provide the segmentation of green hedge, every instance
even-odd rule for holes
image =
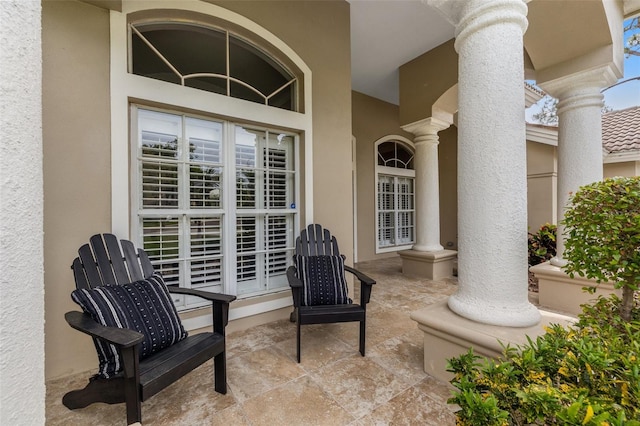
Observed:
[[[451,382],[456,389],[449,403],[458,405],[461,409],[456,413],[458,425],[480,426],[487,425],[640,425],[640,310],[636,304],[631,321],[623,321],[618,314],[619,299],[614,296],[608,298],[601,298],[592,306],[585,305],[577,323],[571,327],[551,325],[543,335],[521,347],[506,347],[502,360],[486,360],[476,355],[471,351],[449,361],[447,369],[455,375]]]

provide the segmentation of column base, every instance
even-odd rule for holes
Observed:
[[[426,252],[411,250],[397,252],[402,259],[402,271],[404,275],[415,276],[432,280],[436,280],[453,276],[454,263],[457,258],[457,251],[453,250],[443,250]]]
[[[474,353],[491,358],[499,358],[502,354],[503,346],[500,344],[523,345],[527,343],[526,335],[535,340],[537,336],[544,334],[544,327],[553,324],[569,325],[576,320],[572,317],[545,311],[540,311],[542,318],[541,322],[535,326],[519,328],[488,325],[472,321],[457,315],[449,309],[446,300],[434,304],[424,309],[411,313],[411,319],[418,323],[418,327],[424,334],[424,372],[446,382],[450,381],[453,375],[446,371],[447,360],[467,352],[470,347],[474,348]]]
[[[564,312],[571,315],[576,316],[582,312],[580,305],[594,302],[601,295],[605,297],[615,293],[618,297],[622,297],[622,289],[615,289],[611,283],[598,283],[594,280],[576,276],[572,278],[565,273],[561,267],[555,266],[548,262],[533,266],[530,269],[538,279],[538,295],[539,305],[557,311]],[[583,291],[583,287],[590,287],[595,288],[595,293],[591,294]]]

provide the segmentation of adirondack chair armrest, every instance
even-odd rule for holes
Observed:
[[[363,284],[370,286],[376,284],[376,281],[369,277],[363,273],[353,268],[346,265],[345,266],[345,270],[351,273]]]
[[[125,348],[133,347],[144,340],[144,335],[134,330],[123,328],[103,326],[94,320],[87,314],[76,311],[70,311],[65,314],[65,318],[68,324],[73,328],[93,337],[101,339],[120,347]]]
[[[303,284],[301,280],[297,276],[297,270],[295,266],[289,266],[286,273],[289,284],[291,288],[294,307],[299,307],[301,303],[301,295]]]
[[[297,277],[297,270],[295,266],[289,266],[286,273],[289,285],[292,287],[297,287],[302,288],[303,284],[301,280]]]
[[[236,296],[224,294],[185,288],[173,286],[167,286],[170,293],[178,294],[182,294],[195,296],[214,302],[219,302],[223,304],[228,304],[235,300],[236,300]]]
[[[360,281],[361,285],[360,293],[361,297],[360,296],[362,306],[366,305],[370,301],[370,297],[373,285],[376,284],[376,281],[359,271],[349,266],[345,265],[345,270],[351,273]]]
[[[170,293],[196,296],[212,302],[213,327],[214,331],[223,335],[225,334],[225,328],[228,323],[228,317],[229,305],[232,301],[236,300],[236,296],[219,293],[184,288],[173,286],[167,286]]]

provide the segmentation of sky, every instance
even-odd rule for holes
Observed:
[[[640,105],[640,79],[635,79],[603,91],[605,105],[609,107],[613,110],[619,110]],[[631,78],[640,78],[640,56],[632,55],[628,57],[625,54],[624,65],[624,76],[618,80],[619,82],[627,80]],[[532,117],[539,109],[538,105],[542,102],[531,107],[526,111],[526,118],[528,122],[536,122]],[[628,38],[631,34],[640,33],[640,29],[634,29],[633,31],[629,31],[624,34],[625,47]]]
[[[605,100],[605,104],[614,110],[618,110],[640,105],[640,80],[633,80],[604,91]],[[622,81],[636,77],[640,77],[640,56],[632,55],[624,59],[624,77],[618,81]],[[628,31],[624,34],[625,46],[628,37],[635,33],[640,33],[640,29],[637,28],[632,31]]]

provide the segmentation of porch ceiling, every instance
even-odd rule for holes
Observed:
[[[454,27],[437,11],[419,0],[348,0],[351,6],[351,40],[352,86],[353,90],[397,105],[399,101],[399,66],[409,61],[454,37]]]
[[[352,90],[395,104],[399,104],[399,70],[400,66],[454,37],[454,27],[438,11],[427,4],[427,0],[347,0],[351,7],[351,38]],[[609,29],[603,0],[587,2],[573,2],[538,0],[528,0],[530,26],[525,35],[525,45],[534,69],[543,69],[584,55],[599,47],[611,45],[612,35]],[[640,0],[623,0],[624,13],[628,16],[640,10]]]

